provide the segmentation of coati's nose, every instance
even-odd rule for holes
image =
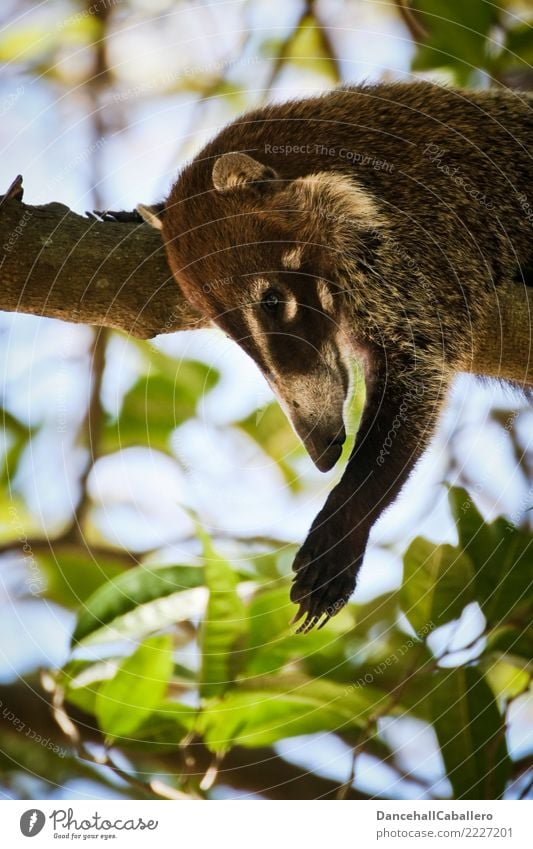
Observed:
[[[342,454],[342,447],[346,440],[346,433],[343,423],[340,409],[338,417],[334,417],[331,411],[324,411],[323,417],[317,418],[315,413],[311,415],[299,415],[291,410],[293,414],[290,418],[295,431],[302,441],[310,457],[317,468],[322,472],[326,472],[333,468]],[[290,402],[292,408],[296,407],[292,398]]]
[[[327,449],[337,446],[342,446],[346,439],[346,432],[344,426],[328,441]]]
[[[346,433],[343,426],[336,434],[332,434],[326,442],[323,450],[317,458],[313,460],[320,471],[329,471],[336,464],[342,453],[342,446],[346,439]]]

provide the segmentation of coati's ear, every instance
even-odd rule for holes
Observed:
[[[279,222],[297,234],[298,240],[318,245],[328,245],[341,253],[355,248],[369,256],[373,255],[381,242],[381,216],[372,195],[352,178],[335,172],[317,172],[287,183],[277,196],[276,211],[270,211],[270,219],[277,217]]]
[[[377,255],[383,244],[385,222],[371,194],[351,177],[334,172],[318,172],[284,182],[274,198],[274,203],[266,204],[263,214],[271,226],[277,226],[285,235],[290,246],[280,254],[282,265],[289,270],[312,269],[312,273],[326,279],[337,280],[339,264],[354,270],[361,268],[367,270],[375,265]]]
[[[136,211],[143,220],[143,221],[156,229],[161,230],[163,225],[162,219],[162,215],[164,211],[165,204],[164,203],[152,205],[148,205],[140,203],[136,206]]]
[[[213,185],[217,191],[224,193],[237,189],[255,188],[262,192],[269,187],[270,181],[277,179],[278,175],[272,168],[263,164],[246,154],[238,152],[232,152],[221,155],[214,163],[212,174]]]

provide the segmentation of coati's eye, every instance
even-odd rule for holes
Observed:
[[[261,307],[270,313],[275,313],[278,309],[281,302],[282,298],[281,294],[277,291],[273,289],[268,289],[264,294],[261,300]]]

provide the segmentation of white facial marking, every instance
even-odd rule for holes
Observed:
[[[253,286],[251,291],[252,297],[255,302],[259,302],[265,293],[268,289],[273,288],[268,280],[268,279],[259,277],[254,279]]]
[[[349,178],[339,174],[319,172],[296,180],[294,186],[298,192],[303,194],[304,205],[316,210],[334,223],[341,217],[341,220],[350,219],[354,224],[370,222],[377,224],[379,220],[379,214],[375,203],[371,195]]]
[[[292,270],[297,270],[301,268],[303,257],[303,246],[296,246],[287,250],[282,253],[282,262],[285,268]]]
[[[336,371],[338,367],[337,358],[337,354],[335,345],[330,341],[326,341],[322,346],[320,350],[320,355],[322,360],[331,371]]]
[[[290,295],[285,303],[285,315],[287,320],[289,321],[293,320],[296,316],[298,309],[298,304],[295,298]]]
[[[256,346],[262,356],[264,361],[270,366],[271,360],[268,348],[268,338],[261,326],[256,314],[255,307],[253,306],[245,309],[245,324],[249,337],[253,339]]]
[[[319,279],[317,283],[317,292],[319,300],[323,310],[332,314],[334,306],[333,296],[330,290],[325,281]]]

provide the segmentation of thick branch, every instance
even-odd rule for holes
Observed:
[[[158,334],[199,326],[199,319],[185,302],[170,272],[159,233],[145,224],[108,221],[103,222],[75,214],[62,204],[52,203],[41,206],[29,206],[14,198],[6,198],[0,208],[0,309],[57,318],[72,322],[112,327],[141,338],[149,338]]]

